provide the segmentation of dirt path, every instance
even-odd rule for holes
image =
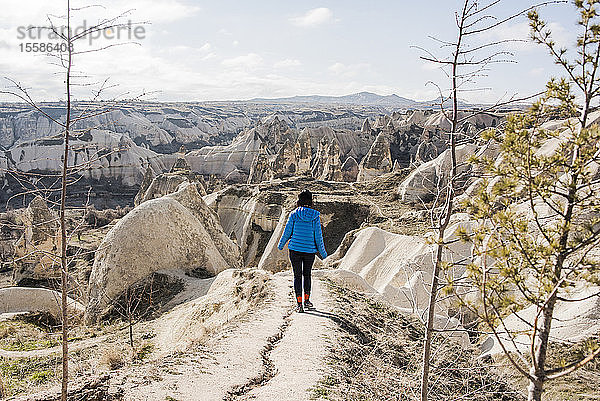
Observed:
[[[335,335],[334,322],[328,317],[327,292],[318,278],[320,272],[314,272],[312,300],[318,309],[304,314],[295,313],[291,285],[291,273],[277,273],[273,278],[276,297],[259,310],[254,312],[244,321],[222,334],[209,344],[176,357],[165,359],[160,365],[140,367],[121,378],[126,400],[163,400],[167,399],[184,400],[310,400],[310,390],[320,379],[328,339]]]

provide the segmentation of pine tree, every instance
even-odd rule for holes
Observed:
[[[553,79],[548,82],[545,95],[525,113],[509,117],[504,132],[488,131],[484,138],[498,143],[500,152],[496,160],[482,159],[472,161],[483,166],[486,175],[477,193],[466,201],[468,213],[480,223],[472,233],[462,232],[462,239],[473,244],[473,262],[468,267],[468,276],[479,291],[479,306],[483,322],[490,328],[513,367],[529,381],[528,400],[542,400],[543,385],[549,380],[564,376],[579,368],[600,354],[600,346],[580,360],[564,366],[548,366],[547,358],[553,315],[557,302],[568,300],[563,296],[572,288],[600,284],[600,260],[589,252],[600,243],[600,199],[597,194],[600,187],[600,129],[596,123],[590,124],[592,106],[600,93],[600,83],[596,75],[600,58],[600,27],[595,7],[600,0],[574,1],[580,16],[578,23],[581,29],[576,48],[577,60],[568,61],[568,51],[557,47],[547,26],[536,11],[529,12],[533,40],[547,47],[557,63],[567,72],[567,78]],[[529,355],[520,352],[511,339],[513,334],[501,323],[505,316],[532,304],[536,312],[534,321],[529,323],[528,335],[531,340]],[[544,122],[559,118],[567,119],[560,130],[545,129]],[[577,99],[583,100],[583,106],[577,103]]]

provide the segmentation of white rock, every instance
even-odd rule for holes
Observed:
[[[79,173],[85,177],[94,179],[113,178],[117,179],[125,185],[130,186],[141,183],[147,164],[151,165],[155,171],[164,171],[164,166],[155,152],[138,146],[130,139],[124,135],[104,130],[91,130],[88,136],[70,141],[69,166],[81,166]],[[54,172],[62,170],[63,141],[61,137],[49,138],[20,143],[9,150],[10,157],[15,163],[16,170],[24,171],[38,170]]]
[[[88,319],[94,320],[127,288],[159,270],[181,269],[190,272],[198,270],[214,275],[228,268],[241,268],[241,258],[239,249],[222,230],[216,214],[205,204],[193,184],[184,184],[180,190],[176,193],[142,203],[125,216],[110,230],[97,251],[90,279],[87,313]]]
[[[600,287],[591,286],[586,288],[582,287],[573,290],[568,294],[561,294],[564,298],[574,300],[580,299],[580,301],[558,301],[555,307],[552,321],[551,342],[578,342],[597,335],[600,330]],[[532,305],[505,318],[503,323],[510,333],[517,333],[516,337],[512,339],[503,328],[498,328],[500,340],[505,347],[510,351],[518,350],[522,352],[529,352],[531,344],[530,336],[537,311],[536,305]],[[482,356],[502,354],[503,350],[495,336],[490,336],[481,346]]]
[[[451,167],[451,156],[449,148],[441,154],[435,159],[421,165],[411,172],[407,178],[400,184],[397,191],[403,201],[416,201],[423,198],[433,197],[438,190],[445,187]],[[477,146],[472,144],[464,144],[456,147],[456,155],[458,166],[458,174],[463,174],[471,169],[470,165],[464,163],[468,158],[477,151]]]
[[[41,288],[17,287],[0,288],[0,313],[47,312],[57,318],[61,318],[61,293],[52,290]],[[84,306],[68,297],[67,301],[68,309],[68,313],[77,315],[83,313]]]

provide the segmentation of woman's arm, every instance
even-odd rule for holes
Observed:
[[[325,249],[322,232],[320,216],[319,218],[315,220],[315,222],[316,226],[314,231],[315,235],[315,243],[318,250],[320,254],[322,259],[324,259],[327,257],[327,253]]]
[[[287,242],[290,238],[292,234],[293,230],[293,225],[292,216],[290,215],[287,222],[283,233],[278,245],[278,250],[283,250],[284,247]]]

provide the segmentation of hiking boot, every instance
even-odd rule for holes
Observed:
[[[297,308],[297,312],[300,313],[304,313],[304,309],[302,304],[298,304]]]
[[[313,309],[314,307],[313,303],[308,300],[305,300],[304,302],[304,306],[309,309]]]

